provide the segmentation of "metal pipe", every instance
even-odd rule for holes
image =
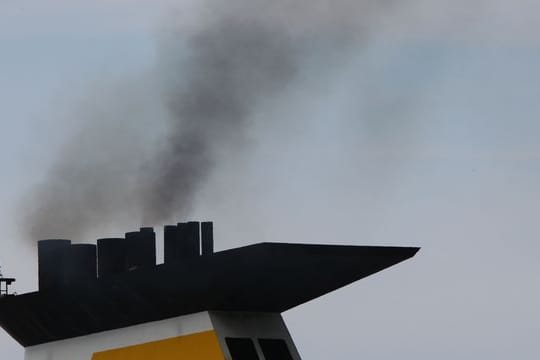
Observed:
[[[126,246],[126,240],[123,238],[103,238],[97,240],[98,264],[98,277],[102,277],[127,271]]]
[[[38,241],[38,274],[39,290],[41,291],[61,287],[66,284],[65,269],[66,261],[71,244],[71,240],[59,239],[47,239]]]
[[[213,222],[201,222],[201,255],[205,256],[213,254],[214,250],[213,229]]]

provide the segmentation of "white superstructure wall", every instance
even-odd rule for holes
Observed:
[[[80,337],[53,342],[29,347],[25,349],[25,360],[91,360],[94,353],[111,349],[121,348],[200,332],[212,330],[213,326],[208,311],[183,316],[112,330]]]

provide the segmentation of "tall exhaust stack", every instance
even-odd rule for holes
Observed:
[[[201,225],[201,254],[205,256],[207,256],[213,254],[214,250],[213,233],[213,223],[211,222],[202,222]]]
[[[182,249],[182,257],[187,258],[195,258],[200,256],[200,222],[191,221],[186,223],[178,223],[179,228],[183,227],[184,235],[184,239]]]
[[[68,254],[71,244],[71,240],[59,239],[38,240],[38,276],[39,290],[44,291],[63,287],[66,283],[66,274],[65,270]]]
[[[164,260],[166,264],[178,263],[190,259],[195,259],[201,255],[201,235],[200,224],[199,222],[191,221],[192,222],[179,223],[176,225],[166,225],[164,229]]]
[[[67,284],[83,284],[83,283],[97,278],[97,248],[95,244],[72,244],[69,248],[66,254],[65,265],[65,275]]]
[[[156,262],[156,253],[155,234],[153,228],[145,228],[141,228],[140,231],[125,233],[126,245],[126,261],[128,270],[133,270],[141,268],[146,268],[155,266]]]
[[[127,241],[123,238],[103,238],[97,240],[98,268],[98,277],[101,278],[116,274],[118,274],[126,272],[128,268],[127,257]]]

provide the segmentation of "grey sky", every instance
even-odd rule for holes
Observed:
[[[284,314],[302,356],[310,360],[358,358],[375,359],[478,359],[535,358],[540,330],[540,294],[537,215],[540,211],[540,116],[539,89],[538,5],[531,1],[416,1],[393,5],[370,20],[368,39],[347,51],[305,61],[293,87],[259,105],[239,146],[224,146],[216,168],[197,193],[190,217],[216,221],[216,245],[220,249],[262,241],[423,246],[416,258]],[[32,242],[22,238],[19,204],[53,164],[58,155],[88,121],[93,121],[92,131],[110,140],[112,125],[129,127],[134,137],[148,130],[155,140],[163,131],[163,110],[156,95],[160,88],[152,78],[163,33],[167,33],[172,17],[188,28],[197,27],[206,10],[194,4],[178,5],[171,1],[104,2],[58,1],[0,1],[0,92],[3,135],[0,157],[3,167],[0,218],[6,236],[0,243],[0,264],[6,274],[18,277],[17,291],[26,292],[36,288],[36,260]],[[139,225],[136,220],[120,218],[116,225],[107,224],[77,241],[121,233]],[[8,335],[0,334],[0,356],[22,360],[22,350]],[[354,13],[344,12],[335,19],[308,23],[326,26],[334,21],[356,24]],[[295,11],[277,11],[285,25],[300,17]],[[322,9],[329,3],[313,2]]]

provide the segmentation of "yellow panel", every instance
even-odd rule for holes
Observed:
[[[178,337],[121,348],[95,353],[94,353],[91,360],[225,360],[219,345],[217,337],[214,331],[207,331],[205,332],[197,333]]]

